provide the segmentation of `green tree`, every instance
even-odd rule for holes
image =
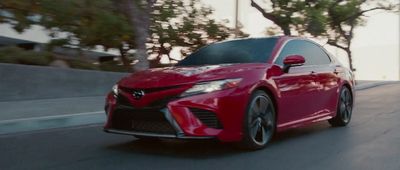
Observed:
[[[306,0],[302,1],[296,0],[271,0],[263,4],[267,7],[265,9],[258,3],[253,0],[251,0],[251,6],[257,10],[267,19],[273,22],[279,29],[283,31],[284,35],[312,35],[318,38],[327,40],[328,44],[346,51],[349,62],[349,66],[353,71],[354,69],[352,61],[351,44],[354,36],[354,28],[362,25],[366,22],[365,13],[376,10],[391,10],[399,6],[390,3],[387,1],[380,1],[376,3],[372,0]],[[280,31],[276,27],[272,27],[266,31],[270,34],[275,34]]]
[[[0,3],[0,10],[6,15],[1,15],[0,22],[6,22],[12,24],[15,30],[21,32],[26,29],[35,24],[40,25],[50,31],[50,35],[56,38],[62,38],[54,40],[51,44],[58,45],[63,45],[67,44],[83,48],[92,48],[98,45],[105,47],[106,49],[113,48],[119,49],[122,62],[128,67],[131,63],[127,57],[127,51],[135,49],[136,53],[135,58],[138,62],[133,66],[135,70],[142,70],[149,67],[148,54],[156,54],[157,56],[154,62],[158,62],[162,55],[169,55],[172,48],[177,46],[184,47],[190,52],[208,43],[225,39],[230,37],[235,32],[230,28],[225,26],[226,23],[221,23],[211,19],[212,9],[204,7],[199,0],[188,1],[168,0],[79,0],[32,0],[28,1],[24,0],[2,0]],[[246,36],[243,32],[240,36]]]
[[[142,70],[152,66],[158,66],[162,56],[167,55],[171,61],[170,53],[173,48],[178,46],[182,47],[186,47],[186,54],[208,43],[223,40],[234,34],[234,30],[224,25],[227,23],[219,23],[212,19],[210,15],[212,14],[213,10],[204,6],[199,0],[184,1],[176,0],[150,0],[134,1],[130,0],[118,1],[114,0],[119,8],[128,18],[135,32],[136,37],[135,41],[136,45],[136,58],[138,62],[135,66],[135,70]],[[149,54],[157,56],[149,63]],[[247,35],[240,31],[238,36],[243,37]]]
[[[398,9],[398,5],[392,4],[387,1],[381,1],[377,3],[373,3],[372,1],[362,0],[338,0],[334,2],[330,2],[327,6],[327,17],[328,23],[325,29],[325,32],[318,34],[311,32],[309,32],[315,36],[321,36],[325,38],[328,44],[343,50],[347,53],[349,64],[351,70],[355,71],[353,64],[353,59],[351,49],[352,41],[354,37],[354,30],[356,27],[364,25],[366,22],[367,17],[365,15],[366,13],[377,10],[386,10],[390,11]],[[324,23],[319,23],[319,25],[326,24]],[[371,7],[364,7],[369,6]]]
[[[263,4],[263,5],[268,8],[264,8],[258,3],[253,0],[251,0],[251,6],[260,12],[263,16],[265,18],[271,21],[283,31],[284,35],[292,35],[293,30],[298,30],[297,27],[303,27],[307,19],[305,16],[307,16],[307,11],[309,11],[309,7],[312,2],[308,1],[288,0],[271,0]],[[269,30],[274,32],[277,30]]]
[[[175,47],[183,47],[181,51],[184,56],[193,51],[207,44],[229,38],[234,38],[235,30],[226,26],[227,22],[218,22],[213,19],[211,19],[212,9],[200,4],[200,0],[193,0],[189,2],[183,2],[179,0],[165,0],[163,1],[159,1],[154,5],[151,22],[150,29],[151,38],[149,42],[148,50],[151,55],[156,56],[151,65],[157,65],[162,56],[167,56],[171,62],[171,60],[176,60],[170,56],[171,50]],[[239,30],[238,37],[244,37],[249,36]]]
[[[66,44],[82,48],[92,48],[97,45],[101,45],[106,49],[115,48],[120,50],[121,60],[125,66],[129,66],[129,61],[125,52],[134,46],[132,41],[134,34],[131,28],[127,22],[125,16],[120,14],[110,1],[106,0],[98,0],[94,1],[88,0],[34,0],[30,1],[22,0],[2,0],[0,3],[0,9],[6,13],[0,21],[12,24],[14,29],[21,32],[35,24],[43,26],[50,31],[50,36],[57,38],[50,43],[52,45],[64,45]]]

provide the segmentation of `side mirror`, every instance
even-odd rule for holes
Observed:
[[[285,58],[283,62],[284,66],[283,70],[286,74],[289,71],[290,67],[299,66],[303,65],[305,62],[305,58],[303,56],[299,55],[292,55],[285,57]]]

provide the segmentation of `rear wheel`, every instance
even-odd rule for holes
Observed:
[[[264,148],[271,139],[275,131],[275,109],[271,99],[265,92],[261,91],[257,91],[252,94],[250,102],[249,101],[247,112],[244,119],[243,134],[243,138],[240,144],[241,147],[248,149],[254,149],[252,150]]]
[[[336,116],[331,119],[328,120],[329,123],[333,126],[345,126],[350,122],[352,114],[353,106],[353,98],[351,92],[348,88],[344,86],[341,90],[340,92],[338,104],[337,108],[337,112]]]

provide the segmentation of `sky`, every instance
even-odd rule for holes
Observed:
[[[356,69],[356,78],[362,80],[400,80],[400,56],[399,51],[400,43],[399,41],[400,37],[400,13],[376,12],[372,12],[368,14],[368,21],[366,25],[356,29],[352,49],[354,56],[354,65]],[[274,24],[267,20],[256,10],[250,6],[250,0],[239,0],[239,20],[244,27],[243,31],[250,34],[251,37],[264,37],[266,28]],[[231,21],[230,26],[234,26],[235,6],[235,0],[202,0],[203,4],[211,6],[215,10],[213,16],[218,20],[227,19]],[[0,24],[0,35],[2,35],[45,43],[50,39],[40,26],[35,26],[22,34],[17,33],[8,27],[8,25]],[[345,53],[337,49],[324,44],[324,42],[319,42],[332,53],[336,55],[341,62],[347,65],[347,58]]]

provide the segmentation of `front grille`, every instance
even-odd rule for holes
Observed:
[[[177,93],[177,94],[166,96],[165,97],[156,99],[149,104],[146,108],[164,108],[170,101],[180,98],[178,97],[180,93]],[[116,99],[117,99],[117,103],[120,105],[128,106],[132,106],[132,104],[128,98],[128,97],[125,96],[121,94],[119,94]],[[180,86],[173,86],[171,87],[156,88],[148,89],[143,89],[145,95],[149,93],[154,92],[165,90],[166,90],[179,87]],[[121,90],[129,94],[132,94],[135,89],[120,87],[120,91]]]
[[[153,101],[154,102],[150,103],[149,107],[155,108],[166,107],[168,103],[176,99],[178,99],[178,96],[169,96]]]
[[[190,108],[190,110],[202,123],[211,128],[221,129],[223,128],[222,125],[218,119],[215,113],[207,110],[200,109],[194,108]]]
[[[158,110],[143,109],[125,108],[117,108],[113,113],[112,117],[112,121],[111,125],[113,129],[132,131],[139,132],[147,133],[170,134],[175,134],[175,130],[165,118],[163,113]]]
[[[147,108],[160,109],[166,107],[168,103],[172,101],[173,100],[178,99],[178,96],[169,96],[159,99],[156,100],[152,102],[147,106],[145,107]],[[116,99],[117,99],[117,103],[120,105],[127,106],[132,106],[132,104],[127,97],[126,97],[122,95],[118,95]]]
[[[128,93],[133,93],[135,91],[139,90],[143,90],[145,94],[150,93],[162,91],[173,89],[181,87],[182,86],[173,86],[163,87],[153,88],[137,89],[125,87],[120,86],[119,89]]]
[[[129,106],[132,104],[128,101],[130,100],[125,97],[126,96],[121,95],[118,95],[117,98],[117,103],[121,105]]]

